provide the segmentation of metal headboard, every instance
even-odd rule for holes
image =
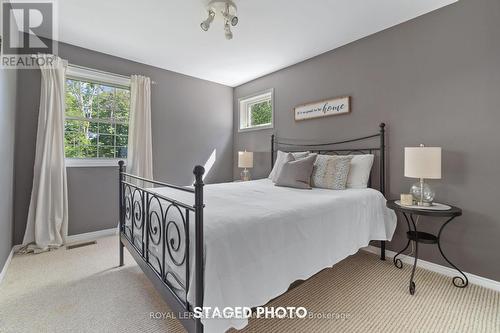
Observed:
[[[375,134],[353,139],[327,143],[297,143],[297,140],[279,138],[272,134],[271,143],[271,167],[274,167],[275,155],[278,150],[290,152],[307,150],[312,152],[324,154],[337,154],[341,155],[358,154],[371,154],[378,151],[379,153],[379,190],[385,197],[386,193],[385,162],[385,123],[380,123],[379,128],[379,132]],[[378,146],[365,148],[342,148],[336,149],[332,147],[338,146],[343,147],[345,144],[368,141],[377,137],[379,138],[379,142]],[[380,241],[380,259],[385,261],[385,255],[386,241]],[[369,186],[372,187],[371,182],[371,176],[370,174]]]
[[[380,123],[379,128],[379,132],[375,134],[353,139],[326,143],[297,143],[297,140],[288,139],[282,138],[272,135],[271,140],[271,169],[274,165],[276,152],[279,150],[288,152],[301,151],[306,150],[320,154],[335,154],[340,155],[363,154],[373,154],[379,151],[379,191],[385,196],[386,185],[385,180],[385,123]],[[363,147],[349,148],[345,148],[345,145],[349,143],[364,142],[377,137],[379,138],[378,146],[371,146],[367,148]],[[371,175],[370,177],[369,185],[371,188]],[[338,146],[343,147],[337,149]]]

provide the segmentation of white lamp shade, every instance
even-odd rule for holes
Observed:
[[[405,177],[413,178],[434,179],[441,179],[441,147],[405,147],[405,164],[404,173]]]
[[[246,152],[248,151],[240,152],[242,151],[238,152],[238,167],[241,168],[253,168],[253,152]]]

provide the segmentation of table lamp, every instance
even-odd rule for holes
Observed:
[[[248,168],[253,168],[253,152],[248,152],[245,150],[244,152],[240,151],[239,153],[238,151],[238,167],[240,168],[244,168],[244,169],[241,173],[241,180],[244,181],[249,181],[251,178]]]
[[[405,177],[414,178],[419,178],[420,182],[411,186],[411,193],[419,206],[431,206],[435,196],[435,192],[429,185],[424,182],[424,179],[441,179],[441,147],[426,147],[421,144],[420,147],[405,147],[405,160],[404,173]]]

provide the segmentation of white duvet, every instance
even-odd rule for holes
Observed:
[[[373,189],[349,189],[340,191],[321,189],[306,190],[275,186],[268,178],[254,181],[206,185],[204,190],[205,276],[204,306],[224,308],[228,306],[251,307],[263,305],[286,291],[291,283],[299,279],[306,279],[323,269],[331,266],[368,245],[370,240],[391,240],[396,226],[396,217],[393,211],[386,208],[386,201],[381,193]],[[247,319],[202,319],[206,333],[223,332],[232,327],[240,329],[247,325]],[[192,194],[165,188],[154,188],[154,192],[191,204],[195,201]],[[194,302],[194,284],[191,279],[188,301]],[[194,228],[194,218],[191,218],[191,232]],[[191,264],[195,260],[191,254]]]

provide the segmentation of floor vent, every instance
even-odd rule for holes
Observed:
[[[66,246],[66,249],[69,250],[86,246],[97,244],[97,241],[90,241],[88,242],[84,242],[70,245]]]

